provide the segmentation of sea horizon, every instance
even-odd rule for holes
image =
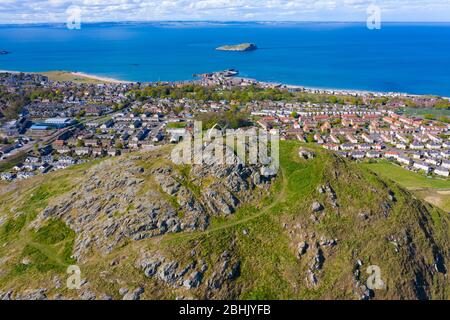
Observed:
[[[242,77],[264,82],[278,83],[309,88],[387,93],[393,92],[420,95],[450,96],[450,64],[446,56],[450,46],[450,22],[384,22],[381,30],[368,30],[364,22],[322,21],[303,22],[297,21],[160,21],[95,22],[82,24],[81,30],[69,30],[61,23],[39,24],[0,24],[0,50],[7,50],[10,54],[0,56],[0,69],[24,72],[39,72],[62,70],[133,82],[182,81],[194,80],[191,75],[229,69],[238,69]],[[255,43],[259,49],[252,52],[219,52],[214,49],[220,45],[245,42]]]
[[[178,23],[195,24],[199,23],[206,24],[214,24],[218,23],[223,24],[263,24],[267,23],[276,24],[351,24],[362,24],[366,25],[368,21],[362,20],[125,20],[119,21],[107,20],[101,21],[86,21],[82,22],[82,25],[109,24],[114,24],[118,25],[123,24],[143,24]],[[37,26],[58,25],[62,25],[66,26],[67,21],[55,21],[51,22],[14,22],[0,23],[0,27],[5,26]],[[416,25],[431,24],[446,24],[450,25],[450,21],[435,21],[429,20],[419,21],[407,20],[403,21],[399,20],[388,20],[381,22],[384,24],[400,24],[411,25],[418,24]]]

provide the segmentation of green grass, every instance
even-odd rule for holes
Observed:
[[[0,233],[0,239],[5,239],[5,240],[9,239],[12,235],[16,234],[22,230],[26,223],[26,215],[22,215],[14,219],[12,218],[8,219],[2,227]]]
[[[390,163],[386,161],[382,161],[377,163],[365,163],[361,165],[373,171],[382,177],[392,180],[404,187],[410,189],[426,188],[441,189],[446,189],[450,188],[450,180],[433,177],[427,177],[421,174],[409,171],[397,165]]]
[[[35,219],[38,213],[46,207],[49,199],[70,190],[74,186],[70,183],[70,179],[62,177],[56,181],[46,182],[26,192],[18,202],[13,205],[17,206],[13,210],[19,214],[13,216],[9,216],[4,224],[0,228],[0,244],[4,244],[10,242],[14,239],[23,236],[22,232],[27,223],[28,223]],[[10,197],[4,195],[0,202],[3,210],[3,214],[6,214],[8,206],[12,204],[15,198],[17,202],[16,192],[6,195]]]
[[[70,237],[74,238],[74,232],[69,228],[60,220],[52,219],[48,224],[37,231],[34,237],[35,241],[43,244],[50,245],[56,244]]]
[[[52,220],[38,230],[22,232],[19,240],[10,246],[10,250],[18,250],[22,253],[9,263],[9,271],[2,277],[0,277],[0,286],[3,286],[10,281],[22,283],[22,285],[27,285],[27,279],[38,279],[42,277],[48,277],[49,272],[64,273],[68,265],[75,264],[75,260],[71,257],[73,249],[75,237],[75,233],[60,220]],[[27,263],[24,262],[26,258]]]
[[[46,280],[50,273],[64,273],[67,266],[76,262],[71,258],[76,234],[60,220],[52,219],[44,223],[42,227],[37,230],[26,226],[36,218],[39,212],[46,208],[50,201],[59,195],[69,191],[74,187],[77,170],[73,169],[59,172],[55,174],[50,174],[51,179],[44,179],[38,177],[22,182],[19,197],[17,191],[13,191],[0,196],[1,213],[10,216],[0,228],[0,258],[14,253],[7,263],[2,266],[3,274],[0,278],[0,288],[4,288],[9,283],[15,283],[26,288],[31,283]],[[29,260],[27,264],[23,263],[24,259]]]
[[[340,298],[344,299],[353,297],[352,277],[354,262],[357,256],[367,262],[379,265],[392,278],[405,278],[414,277],[415,264],[399,260],[391,245],[385,241],[385,237],[398,231],[399,226],[410,228],[415,234],[417,255],[423,254],[432,262],[432,248],[417,224],[418,218],[417,203],[411,201],[410,195],[402,191],[392,182],[387,183],[381,180],[369,170],[361,170],[357,164],[347,162],[309,144],[303,145],[317,153],[316,160],[309,161],[300,159],[297,154],[299,145],[297,142],[282,142],[280,153],[282,170],[269,195],[255,204],[243,206],[230,218],[214,218],[209,228],[204,232],[187,233],[166,236],[160,246],[172,255],[179,257],[193,248],[200,252],[209,265],[214,265],[221,253],[225,250],[241,258],[241,276],[236,280],[235,293],[239,299],[295,299]],[[313,230],[315,234],[338,239],[337,252],[327,252],[323,274],[319,274],[320,287],[316,289],[307,288],[303,283],[310,260],[297,260],[295,253],[295,245],[281,225],[286,222],[291,225],[298,224],[302,226],[301,233]],[[317,187],[329,181],[337,194],[340,214],[329,207],[327,196],[317,194]],[[309,221],[311,202],[317,199],[326,206],[325,215],[319,224],[315,225]],[[384,218],[377,205],[387,200],[388,188],[396,193],[397,203],[393,208],[389,219]],[[446,223],[443,216],[433,209],[430,214],[437,231],[445,240]],[[365,224],[358,219],[358,214],[363,211],[370,211],[374,217],[370,224]],[[376,293],[381,297],[395,297],[397,293],[393,290],[388,293]],[[405,291],[402,296],[411,296],[413,293]],[[441,297],[446,295],[441,290],[436,294]],[[248,236],[243,235],[244,230],[248,232]]]
[[[0,166],[0,172],[5,172],[10,170],[15,166],[20,163],[21,163],[26,159],[27,155],[23,153],[19,153],[19,154],[13,156],[7,159],[1,161]]]
[[[280,145],[280,172],[268,191],[255,188],[255,200],[245,203],[231,217],[213,217],[207,230],[164,235],[157,238],[125,242],[106,257],[93,255],[81,266],[92,287],[117,297],[118,286],[110,281],[110,276],[132,286],[144,284],[146,298],[174,298],[180,294],[180,290],[160,286],[157,280],[145,278],[142,272],[133,267],[137,256],[143,251],[150,252],[157,250],[168,260],[177,260],[181,266],[201,258],[208,265],[201,288],[181,293],[199,299],[204,298],[207,281],[222,263],[220,256],[225,250],[229,252],[234,262],[239,260],[241,264],[240,276],[215,294],[214,298],[263,299],[354,299],[353,269],[356,259],[361,259],[366,263],[379,265],[389,285],[389,291],[376,293],[376,298],[414,298],[411,286],[418,271],[432,266],[435,248],[448,248],[448,218],[444,213],[413,198],[410,193],[391,180],[381,178],[372,172],[372,167],[348,162],[311,144],[301,145],[316,153],[315,160],[305,160],[298,157],[299,142],[282,141]],[[11,220],[4,225],[15,238],[0,249],[0,257],[14,251],[14,258],[1,268],[8,271],[6,276],[0,276],[0,288],[19,286],[29,287],[28,280],[37,285],[48,280],[55,273],[61,274],[67,265],[73,263],[71,257],[75,235],[61,220],[50,220],[37,230],[29,230],[23,226],[30,221]],[[329,239],[338,239],[338,246],[326,250],[324,267],[317,275],[320,284],[319,288],[309,288],[304,284],[307,271],[314,256],[310,250],[301,260],[296,257],[296,246],[306,235],[311,246],[323,236]],[[23,199],[30,207],[20,209],[32,216],[62,191],[71,188],[59,179],[51,182],[56,188],[44,183],[24,194]],[[411,237],[415,254],[409,257],[407,245],[401,247],[401,253],[396,253],[386,237],[394,234],[403,239],[405,232]],[[433,297],[447,298],[445,282],[436,275],[426,274],[427,279],[433,286]],[[317,187],[330,182],[337,195],[339,209],[332,208],[327,196],[319,193]],[[320,201],[326,207],[318,224],[310,221],[312,201]],[[183,185],[198,196],[201,191],[189,179],[189,166],[177,168],[184,179]],[[380,205],[388,201],[388,190],[395,192],[396,202],[390,202],[389,216],[385,216]],[[371,213],[370,221],[362,221],[358,216],[362,211]],[[110,261],[118,256],[124,259],[120,266],[110,266]],[[143,188],[154,189],[151,175]],[[27,265],[20,262],[25,257],[32,261]],[[99,274],[103,272],[110,273],[104,280]],[[196,250],[196,258],[191,257],[192,250]],[[18,209],[25,203],[19,202]],[[449,256],[444,252],[446,262]]]
[[[171,122],[167,124],[167,128],[170,129],[176,129],[185,128],[187,125],[187,123],[183,122]]]
[[[412,192],[421,199],[447,212],[450,212],[450,179],[446,179],[433,176],[426,176],[423,174],[412,172],[390,162],[383,160],[376,163],[363,163],[361,166],[374,172],[384,179],[388,179],[393,181]]]
[[[206,232],[187,235],[175,235],[164,245],[168,248],[176,247],[183,251],[193,242],[200,243],[205,255],[211,255],[212,249],[217,256],[223,251],[234,251],[239,257],[245,257],[242,262],[242,268],[247,271],[243,273],[237,282],[245,288],[239,298],[243,299],[286,299],[294,297],[299,294],[294,291],[290,283],[298,281],[300,267],[293,251],[290,247],[289,239],[283,230],[281,221],[285,218],[291,219],[299,218],[304,219],[309,217],[308,209],[313,198],[317,187],[325,177],[325,161],[312,161],[300,160],[297,154],[298,143],[282,143],[282,149],[280,150],[282,170],[279,174],[280,178],[275,183],[272,189],[272,193],[255,206],[243,206],[231,219],[219,218],[213,219],[212,224]],[[314,297],[315,293],[305,290],[301,293],[302,297]],[[244,228],[250,233],[249,237],[242,236]],[[230,246],[235,236],[236,249]]]
[[[410,115],[419,116],[421,117],[428,114],[431,114],[437,117],[444,116],[450,116],[450,110],[445,109],[425,108],[405,108],[405,114]]]

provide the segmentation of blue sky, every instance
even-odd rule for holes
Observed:
[[[263,21],[366,21],[368,15],[366,11],[371,4],[375,4],[381,8],[383,21],[439,21],[450,22],[450,0],[0,0],[0,24],[15,23],[40,23],[63,22],[67,20],[67,9],[73,5],[81,7],[81,22],[118,21],[192,20],[249,21],[255,20]]]

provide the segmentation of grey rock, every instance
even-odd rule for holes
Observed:
[[[170,195],[173,195],[178,192],[181,186],[181,184],[176,181],[172,176],[168,176],[161,174],[155,176],[155,179],[157,182],[161,187],[163,191]]]
[[[323,205],[316,201],[312,204],[311,208],[313,212],[319,212],[323,210],[324,209]]]
[[[368,220],[369,218],[369,214],[366,212],[362,212],[358,214],[358,217],[362,220]]]
[[[96,295],[91,290],[87,289],[85,290],[81,293],[80,298],[83,300],[94,300],[96,299]]]
[[[127,288],[121,288],[119,289],[119,293],[122,297],[123,296],[129,292],[129,289]]]
[[[299,155],[300,157],[305,159],[307,160],[314,159],[315,157],[315,153],[304,149],[302,147],[299,151]]]
[[[140,300],[140,298],[142,294],[145,291],[143,287],[140,287],[131,292],[129,292],[124,295],[122,300]]]
[[[313,288],[317,287],[318,283],[318,281],[316,275],[310,270],[307,271],[307,276],[305,280],[306,280],[307,285],[309,288]]]
[[[308,247],[308,243],[304,241],[303,241],[299,243],[297,248],[299,249],[297,249],[298,255],[299,257],[303,256],[307,251]]]
[[[176,261],[171,261],[171,262],[164,264],[158,274],[159,278],[165,282],[169,284],[173,284],[176,280],[176,271],[178,267],[179,263]]]
[[[15,299],[18,300],[47,300],[47,294],[46,296],[47,289],[43,288],[35,290],[27,290],[25,291],[21,294],[16,295]]]
[[[14,291],[10,291],[6,292],[0,292],[0,300],[12,300],[13,292]]]
[[[231,280],[232,280],[238,277],[240,273],[240,261],[237,261],[232,267],[228,274],[228,279]]]
[[[189,278],[183,282],[183,286],[188,289],[197,288],[199,285],[203,277],[203,275],[201,272],[195,271],[189,276]]]

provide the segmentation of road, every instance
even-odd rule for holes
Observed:
[[[109,113],[109,114],[97,117],[85,119],[73,125],[67,127],[63,129],[58,130],[49,136],[41,137],[29,143],[18,149],[13,150],[8,156],[8,158],[0,160],[0,166],[5,164],[14,162],[14,160],[19,159],[26,154],[32,150],[36,144],[39,144],[41,147],[49,145],[56,141],[59,136],[81,124],[85,124],[87,122],[94,121],[98,121],[100,122],[107,119],[111,117],[113,113]]]

